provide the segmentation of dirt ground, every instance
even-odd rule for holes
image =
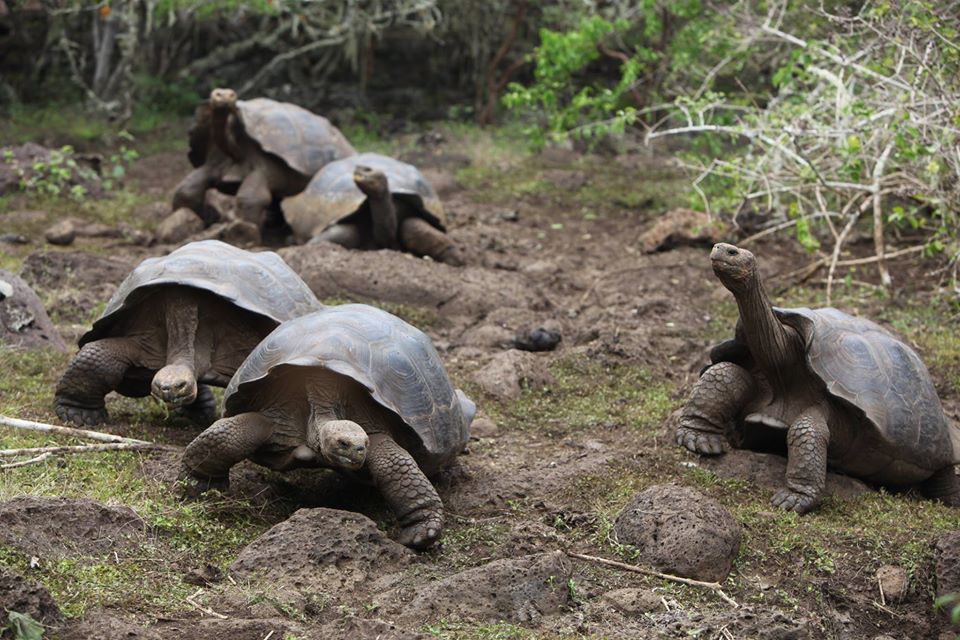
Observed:
[[[708,346],[731,334],[737,308],[710,272],[708,242],[645,254],[640,237],[672,206],[683,183],[666,158],[636,152],[617,157],[583,156],[563,149],[503,160],[459,148],[454,135],[442,143],[410,144],[403,153],[430,172],[450,213],[452,237],[465,248],[468,264],[460,269],[389,251],[357,253],[326,245],[274,247],[326,303],[356,301],[379,305],[417,325],[432,337],[452,377],[477,402],[480,412],[468,450],[436,482],[448,513],[443,542],[430,552],[415,554],[391,541],[397,525],[376,493],[326,472],[277,474],[246,463],[233,470],[231,496],[182,508],[204,510],[205,529],[184,532],[173,494],[178,454],[98,454],[98,462],[51,463],[2,472],[0,516],[56,534],[0,533],[0,563],[49,588],[61,612],[42,611],[55,638],[195,638],[199,639],[386,638],[923,638],[952,637],[947,617],[934,611],[936,538],[960,527],[960,515],[909,493],[892,494],[832,475],[830,497],[818,512],[803,517],[778,512],[768,504],[785,467],[782,457],[754,454],[707,462],[673,445],[672,418],[705,363]],[[637,558],[617,540],[613,524],[623,507],[648,486],[686,485],[726,508],[742,529],[738,554],[721,588],[735,606],[714,591],[620,570],[569,556],[567,551],[631,562]],[[65,249],[44,245],[39,222],[14,199],[0,231],[27,234],[32,244],[0,247],[40,296],[67,343],[75,340],[136,261],[176,247],[133,245],[121,238],[82,237]],[[837,306],[884,321],[918,347],[930,365],[949,416],[960,418],[960,377],[950,312],[935,296],[934,263],[897,261],[893,294],[877,295],[873,270],[863,267],[838,288]],[[773,235],[749,244],[778,303],[816,305],[823,303],[822,273],[801,284],[792,273],[814,259],[788,240]],[[131,170],[131,189],[142,197],[131,209],[135,227],[152,230],[174,185],[189,169],[184,152],[147,153]],[[202,427],[178,423],[142,401],[109,399],[113,422],[104,429],[184,446]],[[21,398],[8,388],[3,410],[49,421],[52,390],[46,382]],[[544,327],[563,337],[555,351],[532,353],[511,349],[516,332]],[[877,571],[887,565],[901,568],[909,580],[895,599],[879,593]],[[49,496],[65,492],[70,504],[44,505],[11,497],[17,493]],[[90,465],[107,464],[116,455],[115,495]],[[37,376],[54,381],[66,360],[54,358]],[[141,593],[99,595],[106,586],[139,584]],[[869,243],[851,243],[851,258],[870,254]],[[695,498],[681,508],[698,510]],[[718,236],[736,242],[736,232]]]

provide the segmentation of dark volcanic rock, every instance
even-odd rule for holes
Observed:
[[[674,485],[655,485],[641,492],[623,511],[617,519],[614,529],[619,542],[637,548],[643,561],[653,565],[666,572],[701,580],[722,581],[726,578],[739,551],[741,527],[731,513],[716,501],[691,488]]]
[[[19,348],[51,347],[66,352],[67,347],[52,323],[41,301],[25,281],[10,272],[0,269],[0,342]]]

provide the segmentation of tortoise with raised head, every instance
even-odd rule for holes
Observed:
[[[427,548],[439,538],[443,525],[443,504],[428,478],[454,459],[466,445],[476,406],[460,391],[454,388],[428,336],[393,315],[368,305],[350,304],[322,310],[282,324],[258,345],[233,377],[224,396],[224,417],[199,435],[184,451],[181,474],[191,489],[227,488],[229,468],[247,458],[277,471],[305,467],[327,467],[378,487],[403,527],[398,541],[414,548]]]
[[[173,209],[187,207],[203,217],[205,193],[210,188],[237,195],[237,215],[242,219],[262,227],[266,211],[274,198],[283,198],[302,191],[315,173],[327,163],[357,153],[342,133],[325,118],[298,106],[265,98],[238,100],[234,90],[221,88],[212,90],[209,100],[199,107],[189,135],[190,149],[188,156],[195,169],[183,179],[176,189],[173,200]]]
[[[332,162],[317,173],[301,193],[281,201],[284,216],[299,241],[326,240],[349,248],[364,249],[392,249],[403,250],[453,265],[462,265],[464,261],[461,251],[446,234],[446,219],[442,203],[431,185],[416,167],[381,154],[365,153]]]
[[[306,284],[273,252],[250,253],[219,241],[209,240],[188,244],[165,256],[144,260],[120,285],[100,317],[79,340],[80,349],[57,385],[54,401],[56,413],[61,419],[78,424],[95,425],[108,419],[103,397],[112,390],[131,397],[153,396],[200,419],[214,418],[215,402],[208,385],[224,386],[254,347],[281,322],[323,308]]]
[[[823,494],[828,466],[864,480],[891,486],[917,485],[925,495],[955,505],[960,504],[960,488],[953,465],[960,460],[960,432],[946,418],[927,369],[914,351],[877,324],[830,308],[779,308],[771,306],[758,275],[756,259],[751,252],[722,242],[710,253],[714,273],[735,298],[741,315],[734,338],[712,349],[712,365],[703,372],[682,412],[676,434],[677,442],[692,452],[708,455],[722,454],[728,444],[728,428],[741,439],[752,440],[763,432],[785,438],[788,460],[786,484],[772,499],[775,506],[803,513],[817,506]]]

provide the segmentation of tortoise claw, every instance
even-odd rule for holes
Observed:
[[[442,531],[443,521],[442,517],[438,516],[432,516],[427,519],[408,526],[403,529],[397,539],[399,543],[417,550],[424,550],[434,545],[439,539]]]
[[[704,455],[719,455],[725,452],[727,447],[727,442],[725,437],[720,434],[709,433],[685,427],[678,427],[676,434],[676,439],[677,443],[692,452]]]
[[[818,501],[816,497],[806,494],[798,492],[788,488],[782,488],[774,496],[771,502],[772,505],[787,511],[794,511],[801,514],[806,513],[813,509],[816,505]]]
[[[94,426],[108,422],[108,414],[105,407],[93,408],[83,407],[71,404],[61,399],[56,399],[54,409],[56,414],[63,422],[73,424],[79,426]]]

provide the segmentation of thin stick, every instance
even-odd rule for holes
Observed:
[[[207,614],[224,620],[228,619],[228,616],[216,612],[211,609],[196,602],[192,599],[204,593],[202,588],[193,594],[185,598],[186,603],[187,602],[202,612],[207,613]]]
[[[735,608],[740,607],[737,603],[723,592],[721,585],[716,582],[706,582],[663,573],[642,567],[594,556],[565,551],[568,556],[592,562],[625,570],[689,585],[701,587],[710,589],[716,592],[719,597]]]
[[[59,454],[68,454],[98,451],[123,450],[164,449],[177,449],[169,445],[149,443],[106,443],[104,444],[74,445],[11,449],[0,449],[0,457],[10,457],[40,453]]]
[[[880,575],[877,575],[877,579],[880,596],[880,603],[885,606],[886,604],[885,596],[881,578]]]
[[[0,415],[0,424],[16,428],[55,433],[106,442],[123,443],[152,444],[146,441],[129,438],[107,433],[54,425],[38,422],[19,419]]]
[[[2,465],[0,465],[0,470],[11,469],[34,464],[37,464],[46,460],[52,456],[53,454],[49,452],[45,452],[40,455],[30,459]]]
[[[872,200],[873,208],[874,240],[877,262],[881,283],[885,287],[889,287],[893,283],[885,262],[884,227],[883,213],[881,205],[882,201],[880,185],[885,167],[894,145],[894,140],[890,140],[886,146],[874,167],[873,176],[873,193]]]

